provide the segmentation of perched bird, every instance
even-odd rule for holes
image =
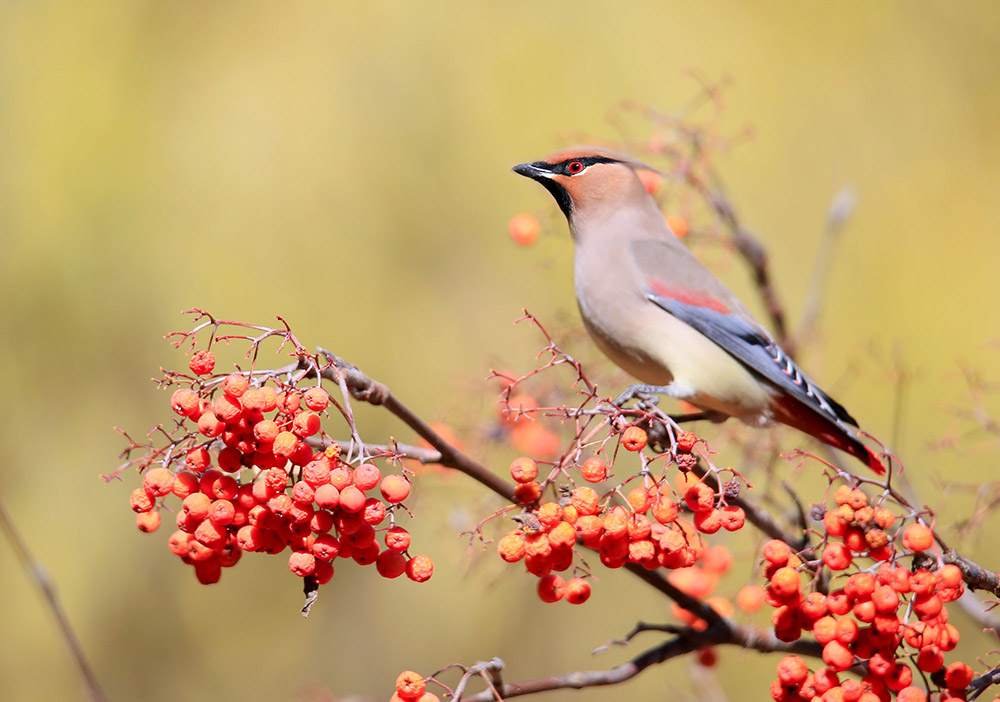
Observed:
[[[549,191],[568,220],[575,247],[575,291],[583,322],[598,347],[615,363],[644,384],[631,387],[633,393],[659,393],[683,400],[715,416],[733,416],[752,426],[766,426],[776,421],[796,428],[859,459],[880,475],[886,471],[880,459],[856,436],[857,423],[846,410],[807,378],[726,286],[706,269],[671,231],[661,211],[635,172],[649,167],[624,155],[596,147],[577,147],[555,153],[544,160],[515,166],[514,172],[537,181]]]

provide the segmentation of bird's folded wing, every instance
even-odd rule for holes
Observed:
[[[677,290],[649,279],[648,299],[662,309],[697,330],[747,367],[795,399],[837,423],[857,424],[846,409],[823,392],[809,380],[776,343],[740,316],[724,310],[726,306],[710,297]]]

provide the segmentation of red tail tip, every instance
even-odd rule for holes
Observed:
[[[877,474],[881,476],[886,474],[886,466],[871,449],[866,446],[863,448],[867,454],[869,468]]]

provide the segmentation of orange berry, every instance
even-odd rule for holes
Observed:
[[[510,472],[513,479],[519,483],[528,483],[534,481],[538,476],[537,464],[533,459],[526,457],[518,457],[510,464]]]
[[[403,671],[397,678],[395,686],[396,691],[399,696],[405,700],[417,700],[426,692],[426,683],[423,677],[413,671]]]
[[[662,181],[660,174],[655,171],[647,169],[643,169],[636,171],[636,173],[647,192],[651,195],[655,195]]]
[[[626,499],[632,510],[638,513],[645,513],[649,508],[652,501],[649,491],[646,487],[636,487],[629,492]]]
[[[387,513],[386,506],[382,501],[376,498],[367,498],[361,513],[363,521],[371,526],[375,526],[381,523],[384,519]]]
[[[790,597],[796,594],[800,591],[800,585],[799,574],[794,568],[788,567],[781,567],[775,571],[770,580],[771,589],[780,597]]]
[[[170,470],[160,467],[147,469],[143,479],[143,486],[147,492],[156,497],[164,496],[172,492],[174,481],[174,475]]]
[[[541,230],[540,225],[536,217],[528,213],[520,213],[511,218],[508,224],[508,232],[513,241],[519,245],[526,246],[533,244],[537,239]]]
[[[829,542],[823,551],[822,558],[823,563],[829,567],[832,571],[840,571],[848,569],[852,562],[852,556],[850,551],[844,544],[837,542]]]
[[[240,398],[249,388],[249,383],[246,377],[239,373],[230,373],[223,381],[221,387],[224,394],[234,398]]]
[[[321,424],[321,420],[318,414],[308,410],[297,413],[292,421],[292,429],[294,433],[300,437],[308,437],[314,435],[320,430]]]
[[[873,519],[876,525],[883,529],[888,529],[892,527],[895,522],[895,515],[891,510],[884,508],[875,509]]]
[[[218,419],[228,424],[236,422],[242,413],[242,407],[241,400],[233,396],[225,394],[215,396],[211,404],[211,409]]]
[[[359,490],[366,491],[370,490],[377,485],[382,478],[382,473],[374,463],[363,463],[354,470],[354,484]]]
[[[211,465],[211,457],[207,450],[203,445],[192,449],[187,454],[185,460],[185,468],[194,472],[203,472]]]
[[[596,515],[599,509],[599,497],[597,492],[590,487],[582,486],[575,489],[571,494],[571,503],[577,510],[580,515]]]
[[[342,509],[352,513],[361,511],[365,505],[366,497],[364,493],[357,487],[353,485],[349,485],[339,492],[339,504]]]
[[[686,219],[680,216],[674,215],[667,215],[665,219],[668,225],[677,238],[684,238],[689,232],[689,225]]]
[[[198,395],[193,391],[187,388],[179,388],[172,393],[170,401],[171,408],[179,415],[189,417],[196,414],[200,411],[200,401]]]
[[[777,665],[777,671],[778,677],[784,685],[792,686],[804,682],[809,672],[806,664],[804,660],[798,656],[790,655],[781,659]]]
[[[268,444],[273,444],[279,433],[279,429],[276,423],[271,420],[265,419],[254,424],[253,429],[253,433],[254,437],[258,442]]]
[[[566,581],[564,597],[571,604],[581,604],[587,601],[591,594],[591,587],[589,582],[583,578],[575,577]]]
[[[352,484],[353,480],[352,474],[349,468],[346,464],[339,464],[331,469],[329,475],[329,483],[339,490],[342,490],[346,487]]]
[[[285,431],[279,431],[276,435],[273,441],[272,450],[275,455],[283,458],[287,458],[293,454],[297,448],[299,439],[293,432]]]
[[[189,495],[199,490],[199,481],[198,477],[190,473],[184,472],[180,472],[175,475],[172,489],[172,493],[183,500]]]
[[[917,655],[916,664],[919,669],[925,672],[931,673],[935,672],[943,667],[943,656],[940,650],[937,646],[931,645],[920,649]]]
[[[934,542],[933,533],[927,526],[919,523],[913,523],[904,530],[902,539],[904,547],[910,550],[918,552],[926,551],[932,547]]]
[[[341,548],[341,543],[336,537],[330,534],[322,534],[317,536],[311,547],[311,551],[316,558],[324,561],[328,561],[335,558],[339,555]]]
[[[690,486],[684,494],[685,503],[693,512],[709,511],[714,509],[715,495],[714,491],[706,484],[699,482]]]
[[[214,353],[206,350],[204,351],[197,351],[193,353],[189,361],[189,367],[191,371],[197,375],[203,375],[210,374],[214,369],[216,360]]]
[[[139,530],[148,533],[155,531],[159,528],[161,521],[161,517],[158,511],[147,511],[136,514],[136,523]]]
[[[676,440],[677,450],[684,452],[690,452],[694,447],[698,440],[698,437],[693,432],[687,431],[682,431],[677,434]]]
[[[700,531],[707,534],[713,534],[717,532],[721,529],[723,524],[720,510],[712,509],[709,510],[699,511],[695,513],[693,521],[696,528]]]
[[[433,571],[433,563],[429,556],[423,555],[416,555],[407,562],[406,569],[407,576],[412,580],[416,582],[424,582],[432,577]]]
[[[737,607],[747,613],[753,613],[759,610],[764,602],[764,597],[763,590],[759,587],[755,585],[747,585],[740,589],[737,594],[736,599]]]
[[[736,531],[742,528],[745,523],[745,511],[740,507],[736,505],[729,505],[720,510],[720,514],[723,528],[728,531]]]
[[[331,510],[337,508],[340,504],[340,492],[331,484],[327,483],[316,488],[314,492],[314,500],[319,507]]]
[[[651,513],[654,519],[661,524],[669,524],[675,522],[678,516],[678,509],[676,503],[670,498],[662,494],[657,496],[652,505],[651,509]]]
[[[822,653],[822,659],[830,669],[836,672],[841,672],[850,669],[853,664],[854,656],[850,649],[843,644],[836,640],[832,640],[824,645]]]
[[[898,691],[896,698],[896,702],[927,702],[927,695],[922,689],[912,686],[908,686]]]
[[[303,401],[307,408],[316,412],[322,412],[328,407],[330,398],[326,390],[321,387],[313,387],[306,391],[303,396]]]
[[[155,507],[156,496],[150,493],[143,488],[135,488],[130,496],[130,505],[133,511],[138,513],[149,512]]]
[[[607,477],[607,465],[604,460],[598,457],[591,457],[584,461],[581,467],[581,474],[585,481],[592,483],[598,483],[604,481]]]
[[[860,510],[867,505],[867,495],[859,489],[853,489],[846,495],[846,503],[854,510]]]
[[[631,425],[622,432],[621,439],[621,444],[627,450],[635,452],[641,451],[647,444],[648,437],[646,431],[640,427]]]
[[[517,503],[524,505],[531,504],[537,501],[541,495],[541,485],[535,481],[524,483],[518,483],[514,492],[514,498]]]
[[[214,438],[220,436],[225,429],[225,424],[220,420],[216,416],[210,409],[201,414],[198,420],[198,431],[206,437]]]
[[[547,502],[539,506],[535,514],[545,529],[550,529],[560,524],[563,519],[563,510],[561,506],[554,502]]]
[[[544,576],[539,579],[537,586],[537,592],[541,600],[549,604],[555,602],[563,598],[565,587],[565,582],[562,577],[553,573]]]
[[[950,664],[945,670],[945,681],[948,687],[954,690],[964,690],[971,682],[974,676],[974,671],[969,665],[960,661]]]
[[[316,557],[311,553],[300,551],[295,551],[290,554],[288,564],[289,568],[292,572],[300,577],[305,577],[312,574],[315,570],[316,566]]]
[[[502,537],[498,543],[498,552],[501,558],[507,562],[516,562],[522,559],[526,553],[526,540],[523,531],[519,530],[514,530]]]
[[[387,548],[400,552],[406,551],[409,547],[411,540],[410,534],[403,528],[395,525],[387,530],[384,538]]]
[[[410,483],[403,475],[395,474],[391,474],[384,477],[380,484],[380,489],[381,493],[388,503],[394,504],[402,502],[408,497],[410,490]]]

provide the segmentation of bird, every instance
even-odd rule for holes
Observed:
[[[540,183],[552,196],[567,219],[574,244],[575,295],[584,325],[597,347],[613,362],[639,381],[621,399],[652,394],[666,395],[692,404],[713,420],[734,417],[755,428],[784,423],[857,458],[878,474],[885,474],[885,464],[857,437],[858,421],[806,375],[721,280],[709,271],[673,233],[658,206],[637,175],[637,170],[656,170],[625,154],[598,147],[580,146],[559,151],[542,160],[519,164],[511,170]]]

